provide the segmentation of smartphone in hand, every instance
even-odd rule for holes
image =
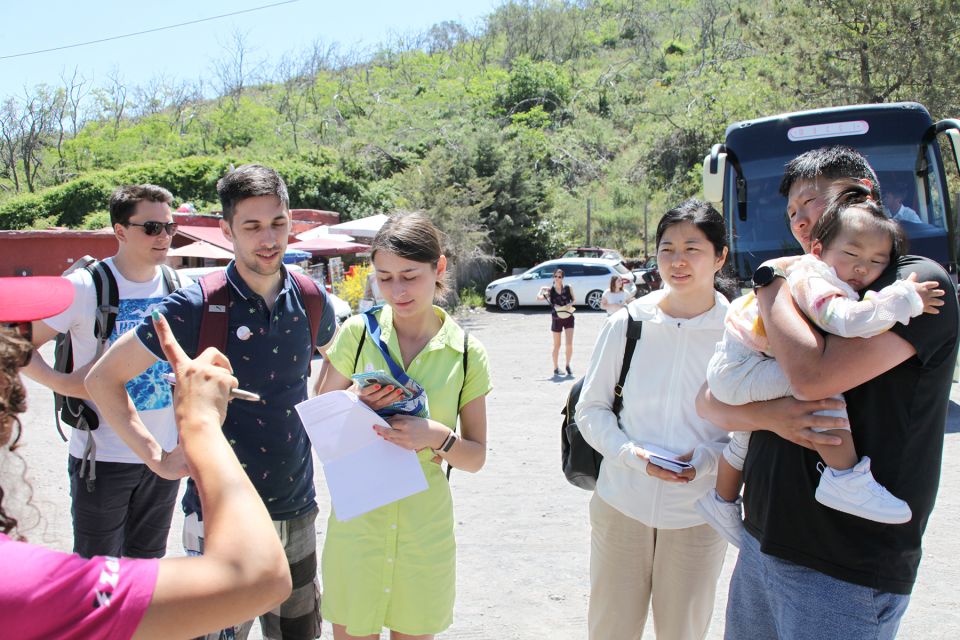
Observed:
[[[362,389],[378,383],[382,388],[388,386],[392,386],[402,391],[401,400],[408,400],[414,397],[414,393],[398,381],[389,373],[382,370],[378,370],[364,373],[353,374],[351,377]]]

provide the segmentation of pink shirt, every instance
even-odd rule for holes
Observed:
[[[13,540],[0,533],[0,636],[22,640],[55,638],[64,639],[126,639],[132,636],[151,601],[157,578],[158,560],[119,559],[100,556],[89,559]]]

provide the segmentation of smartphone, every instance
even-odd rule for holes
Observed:
[[[382,388],[388,386],[392,386],[402,391],[401,400],[408,400],[414,397],[414,393],[399,382],[389,373],[381,370],[363,373],[353,374],[352,379],[356,381],[361,388],[365,388],[378,383]]]
[[[652,454],[648,457],[650,462],[664,469],[672,471],[676,473],[680,473],[693,467],[687,462],[665,458]]]

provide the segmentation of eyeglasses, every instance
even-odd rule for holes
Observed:
[[[554,278],[552,279],[558,279],[562,280],[564,276],[556,275],[552,277]]]
[[[11,331],[32,345],[33,334],[31,322],[16,322],[12,323],[4,323],[0,324],[4,328]],[[18,368],[26,367],[29,363],[33,353],[33,349],[31,348],[25,351],[20,360],[16,364]]]
[[[165,223],[157,221],[148,221],[144,223],[139,223],[127,222],[124,226],[131,226],[142,227],[146,236],[156,236],[160,234],[162,230],[166,232],[166,234],[172,237],[176,232],[178,228],[178,223],[174,222],[169,222]]]

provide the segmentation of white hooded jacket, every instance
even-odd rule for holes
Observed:
[[[598,337],[576,409],[577,423],[586,441],[604,456],[596,491],[603,500],[626,515],[652,527],[670,529],[684,528],[705,523],[694,508],[695,501],[714,486],[719,456],[729,434],[696,414],[695,399],[706,378],[707,365],[723,332],[728,301],[716,292],[716,304],[708,311],[689,320],[669,317],[658,306],[666,292],[661,289],[636,300],[610,317]],[[685,484],[666,482],[646,475],[645,464],[625,463],[626,458],[633,455],[632,446],[654,445],[678,454],[695,452],[691,461],[697,472],[694,480]],[[619,429],[612,408],[615,386],[619,377],[626,341],[627,313],[644,323],[625,382]]]

